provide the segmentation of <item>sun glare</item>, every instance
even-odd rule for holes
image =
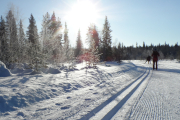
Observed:
[[[95,23],[98,16],[98,11],[97,11],[95,3],[94,4],[90,1],[85,0],[81,1],[77,1],[77,3],[73,6],[72,7],[71,11],[69,12],[67,16],[69,20],[73,22],[78,27],[81,29],[81,28],[86,27],[91,23]]]

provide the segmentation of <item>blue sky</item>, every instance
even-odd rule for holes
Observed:
[[[107,16],[112,30],[112,44],[118,44],[118,42],[122,42],[125,46],[129,46],[133,45],[136,46],[136,42],[142,46],[144,40],[146,45],[155,44],[153,45],[168,43],[169,45],[173,45],[179,41],[180,41],[180,0],[89,0],[95,7],[90,8],[92,12],[94,9],[97,14],[95,22],[94,22],[98,28],[99,31],[101,31],[103,27],[105,16]],[[82,40],[85,41],[87,29],[88,25],[84,25],[83,28],[80,27],[75,23],[76,17],[71,17],[71,19],[67,17],[70,12],[72,13],[73,6],[77,4],[81,0],[0,0],[0,14],[5,18],[7,12],[11,3],[15,6],[19,8],[20,16],[24,23],[25,31],[29,23],[30,14],[32,13],[35,18],[37,26],[39,31],[41,30],[41,23],[44,15],[47,11],[51,14],[55,11],[56,17],[60,17],[63,27],[66,21],[69,31],[69,36],[72,46],[75,46],[78,30],[80,28],[81,30]]]

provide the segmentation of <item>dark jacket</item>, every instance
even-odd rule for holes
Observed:
[[[150,61],[151,60],[151,56],[148,56],[147,59],[147,61]]]
[[[158,56],[160,56],[158,52],[157,51],[153,51],[152,55],[153,59],[153,61],[157,61],[158,60]]]

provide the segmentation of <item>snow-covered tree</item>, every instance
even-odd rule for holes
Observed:
[[[88,42],[90,49],[94,44],[96,48],[97,46],[99,50],[100,44],[100,39],[96,26],[93,24],[92,23],[88,29],[87,38],[87,44]]]
[[[24,31],[22,21],[21,19],[20,22],[18,32],[18,41],[19,45],[18,58],[18,62],[23,63],[21,62],[25,62],[26,54],[26,43],[27,43]]]
[[[29,60],[29,63],[31,64],[29,64],[32,69],[33,67],[35,71],[39,71],[39,70],[43,65],[44,67],[44,61],[43,63],[44,56],[41,51],[39,40],[39,38],[36,24],[35,20],[32,14],[31,15],[31,16],[29,20],[29,24],[30,23],[28,27],[27,35],[29,43],[29,47],[28,52],[30,62]]]
[[[29,24],[27,34],[28,39],[29,43],[34,44],[39,44],[38,37],[38,33],[37,29],[36,22],[32,14],[31,15],[29,19]]]
[[[70,50],[69,45],[68,31],[66,21],[65,23],[64,36],[64,44],[63,49],[65,60],[68,60],[70,56],[68,54]]]
[[[7,33],[5,25],[5,21],[1,15],[0,24],[0,61],[5,62],[3,63],[7,64],[9,57],[8,43],[7,39],[8,41],[7,37]]]
[[[102,55],[102,59],[105,60],[111,60],[112,58],[111,42],[111,34],[112,30],[110,28],[110,23],[108,22],[107,15],[105,18],[104,28],[103,26],[102,35],[102,48],[101,49],[103,54]]]
[[[83,46],[81,38],[80,30],[79,29],[78,34],[76,44],[75,53],[75,57],[77,57],[81,55],[83,51]]]
[[[49,62],[59,63],[60,62],[64,59],[62,55],[63,50],[62,43],[62,36],[61,29],[62,27],[60,19],[56,20],[55,14],[53,11],[53,14],[51,18],[50,18],[48,13],[45,15],[43,17],[42,29],[41,36],[41,40],[43,44],[43,51],[46,55],[47,58]]]
[[[17,62],[18,56],[18,52],[17,52],[19,48],[17,33],[17,28],[15,19],[13,14],[11,10],[10,9],[6,17],[6,25],[7,35],[9,46],[9,61],[7,62],[12,63]]]
[[[47,61],[51,61],[52,57],[53,50],[52,46],[53,42],[52,44],[53,40],[52,42],[53,35],[53,31],[51,31],[50,32],[49,27],[51,23],[50,16],[48,12],[43,16],[42,28],[41,35],[41,40],[42,50],[45,55],[47,59]]]
[[[100,55],[102,54],[99,54],[98,46],[96,46],[96,42],[93,38],[93,41],[92,39],[90,45],[92,45],[89,49],[85,50],[83,56],[84,54],[84,58],[86,61],[87,67],[91,66],[96,67],[96,65],[100,60]]]

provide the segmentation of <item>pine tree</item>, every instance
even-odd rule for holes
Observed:
[[[143,42],[143,50],[145,47],[145,42]]]
[[[76,57],[77,57],[81,55],[83,51],[83,46],[81,38],[80,30],[79,29],[78,34],[76,43],[75,56]]]
[[[23,27],[22,20],[20,20],[19,28],[18,31],[18,35],[19,49],[18,54],[19,52],[18,57],[19,60],[18,60],[20,63],[25,62],[26,54],[26,39]]]
[[[96,67],[96,63],[100,61],[100,55],[101,55],[99,51],[100,49],[100,40],[99,35],[97,31],[96,26],[93,24],[91,24],[88,29],[87,38],[86,42],[88,43],[89,47],[89,49],[85,50],[84,55],[84,57],[87,63],[87,67],[93,65],[91,66]]]
[[[64,36],[64,45],[63,49],[65,58],[65,60],[68,60],[70,56],[68,54],[70,50],[69,48],[69,44],[68,31],[66,21],[65,23]]]
[[[111,60],[112,58],[111,42],[111,32],[112,32],[110,28],[110,25],[108,21],[107,16],[105,18],[105,22],[104,27],[102,31],[102,50],[103,54],[102,57],[103,55],[103,60]]]
[[[9,57],[9,61],[7,62],[12,63],[17,62],[18,58],[18,52],[17,52],[19,48],[17,33],[17,28],[15,19],[13,14],[11,10],[10,9],[6,17],[7,21],[6,19],[6,24],[7,34],[9,46],[9,54],[10,52]]]
[[[53,59],[56,64],[64,61],[63,50],[63,43],[61,29],[62,29],[62,25],[60,19],[58,18],[56,22],[56,19],[55,14],[54,12],[51,18],[51,28],[53,28],[53,39],[50,39],[53,41],[53,45],[52,43],[54,49],[53,50]]]
[[[28,27],[27,35],[29,43],[29,49],[28,51],[30,59],[30,67],[35,69],[33,70],[37,72],[38,72],[43,65],[44,67],[44,61],[43,63],[44,56],[41,51],[40,44],[39,45],[39,40],[37,28],[35,20],[32,14],[31,15],[31,16],[29,20],[29,24],[30,23]]]
[[[100,47],[100,40],[99,35],[97,29],[95,25],[91,24],[89,28],[88,27],[87,40],[88,45],[89,43],[89,48],[95,47],[96,48],[97,46],[99,52]]]
[[[52,55],[53,51],[54,48],[52,48],[53,42],[53,30],[52,32],[49,28],[51,24],[50,16],[48,12],[43,16],[42,28],[41,35],[41,39],[42,43],[43,53],[45,54],[48,61],[52,59]]]
[[[118,51],[117,56],[117,60],[119,63],[122,59],[122,53],[123,55],[121,48],[121,43],[119,42],[117,50]]]
[[[31,13],[31,17],[29,19],[29,23],[30,23],[28,27],[27,36],[29,43],[34,44],[39,44],[38,39],[38,33],[36,23],[34,18],[32,14]]]
[[[43,53],[46,55],[47,61],[52,63],[52,62],[56,64],[57,63],[59,63],[63,61],[64,60],[63,49],[63,45],[61,29],[62,27],[61,22],[59,18],[56,21],[56,17],[54,11],[53,14],[51,18],[50,17],[49,13],[46,13],[43,17],[42,29],[41,34],[41,38],[43,49]]]
[[[100,55],[102,54],[99,54],[98,46],[96,46],[96,43],[94,39],[93,39],[90,44],[92,45],[91,48],[90,48],[86,50],[85,50],[84,54],[84,58],[86,61],[87,68],[88,67],[90,67],[91,66],[96,68],[96,64],[100,61]]]
[[[7,64],[9,57],[8,43],[7,40],[8,40],[7,37],[7,33],[5,25],[5,22],[2,16],[1,15],[0,26],[0,61],[1,61],[6,64]]]

